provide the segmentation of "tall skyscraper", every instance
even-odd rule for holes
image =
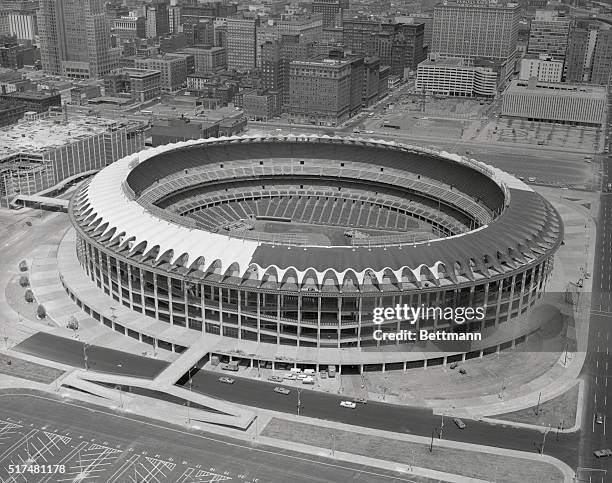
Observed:
[[[158,1],[146,6],[146,34],[148,38],[154,38],[169,34],[170,29],[168,5],[162,1]]]
[[[227,45],[227,63],[229,69],[234,69],[243,71],[255,68],[256,62],[256,31],[258,23],[258,19],[244,18],[227,18],[227,35],[226,39]]]
[[[612,81],[612,30],[608,28],[607,30],[599,30],[593,56],[593,64],[591,82],[595,84],[604,85],[609,85]]]
[[[43,69],[48,73],[76,78],[100,78],[118,66],[118,55],[116,50],[111,48],[110,29],[104,7],[104,0],[40,0],[38,18],[41,58]]]
[[[567,53],[565,65],[565,75],[567,82],[580,82],[600,84],[604,85],[608,83],[608,79],[612,70],[612,27],[603,23],[591,20],[578,20],[569,32]]]
[[[434,15],[431,52],[436,53],[443,57],[475,58],[480,57],[495,60],[507,60],[515,55],[518,37],[518,31],[520,16],[520,7],[516,4],[488,3],[460,3],[449,1],[445,1],[434,8]]]
[[[570,19],[565,17],[559,16],[558,12],[549,10],[537,10],[535,18],[531,22],[528,46],[528,53],[536,55],[549,55],[553,60],[564,61],[567,49],[568,36],[570,27]]]

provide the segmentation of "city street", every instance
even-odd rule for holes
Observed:
[[[582,371],[582,376],[586,382],[586,387],[583,417],[584,424],[580,446],[580,454],[579,467],[592,470],[581,470],[578,475],[581,481],[598,481],[601,477],[606,476],[605,482],[612,478],[612,458],[598,459],[593,455],[593,451],[612,447],[612,307],[612,194],[607,188],[607,184],[612,182],[609,157],[603,161],[603,190],[601,198],[593,272],[593,286],[589,340],[589,352]]]
[[[261,445],[256,442],[250,444],[222,436],[177,427],[127,414],[114,414],[107,409],[40,393],[16,390],[0,392],[0,480],[16,482],[89,482],[100,481],[116,483],[140,482],[157,483],[215,482],[230,481],[247,483],[266,482],[319,482],[338,481],[434,483],[435,480],[403,476],[393,472],[370,468],[363,465],[353,465]],[[49,475],[8,475],[10,464],[23,464],[27,462],[42,465],[65,465],[65,472]]]
[[[312,391],[304,389],[300,391],[300,415],[371,428],[428,437],[442,425],[442,417],[433,414],[430,409],[394,405],[371,401],[352,410],[340,407],[342,396]],[[291,394],[287,396],[276,393],[272,390],[277,384],[237,377],[235,384],[223,384],[217,381],[221,373],[205,371],[192,372],[192,390],[211,396],[244,405],[283,412],[297,414],[298,397],[296,388],[291,388]],[[443,438],[453,440],[529,452],[538,452],[543,440],[543,433],[536,430],[497,425],[465,419],[468,428],[461,430],[447,419],[443,432]],[[71,341],[66,346],[60,338],[38,335],[30,341],[26,340],[16,349],[70,365],[84,367],[82,346],[79,341]],[[98,347],[94,350],[88,349],[88,363],[91,368],[112,368],[112,373],[129,375],[140,373],[144,377],[155,377],[155,368],[146,369],[153,360],[139,356],[125,357],[110,349]],[[578,441],[577,433],[561,433],[547,439],[545,453],[558,458],[573,467],[577,464],[575,451]]]

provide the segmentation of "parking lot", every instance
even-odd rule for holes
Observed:
[[[58,427],[48,426],[37,427],[27,421],[6,419],[0,419],[0,479],[3,483],[56,482],[87,482],[102,481],[110,483],[143,482],[151,483],[174,482],[180,483],[195,482],[201,483],[229,481],[252,482],[259,481],[250,475],[240,474],[205,464],[185,461],[139,447],[135,447],[104,439],[88,438],[82,434],[76,434]]]

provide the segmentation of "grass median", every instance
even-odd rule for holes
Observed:
[[[49,384],[62,375],[64,371],[55,368],[49,367],[4,354],[0,354],[0,374],[4,374],[45,384]]]
[[[563,482],[563,475],[559,469],[547,463],[513,457],[439,446],[438,440],[434,440],[433,451],[429,452],[429,445],[420,443],[316,426],[311,424],[273,418],[264,429],[262,436],[329,449],[334,445],[335,451],[342,452],[444,472],[462,476],[487,480],[499,483],[514,483],[518,481],[536,481],[541,483]]]
[[[546,427],[550,426],[552,429],[563,428],[571,428],[575,424],[576,418],[577,404],[579,393],[579,384],[576,384],[566,392],[555,398],[537,405],[521,410],[499,415],[491,416],[491,418],[515,422],[537,425]]]

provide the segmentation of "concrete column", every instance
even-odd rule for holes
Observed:
[[[241,315],[241,299],[242,291],[238,289],[237,290],[237,314],[238,326],[237,324],[238,330],[238,339],[241,340],[242,338]]]
[[[261,298],[262,294],[258,292],[255,292],[257,296],[257,341],[261,343]]]
[[[159,312],[158,289],[157,274],[154,272],[152,272],[154,298],[154,300],[155,307],[154,308],[155,312],[155,316],[159,321]]]

